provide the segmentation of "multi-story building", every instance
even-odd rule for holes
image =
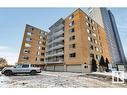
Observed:
[[[64,21],[62,18],[60,19],[48,29],[51,31],[48,33],[47,43],[46,47],[47,45],[46,52],[46,57],[45,61],[47,64],[51,64],[51,63],[55,64],[60,63],[64,63]]]
[[[43,66],[44,64],[45,52],[46,42],[47,36],[47,32],[40,29],[32,26],[30,25],[26,25],[25,32],[24,31],[24,36],[21,48],[19,57],[18,62],[19,63],[30,63],[34,66]]]
[[[47,70],[62,71],[81,72],[90,72],[91,70],[91,63],[93,57],[97,62],[98,63],[100,59],[101,56],[104,56],[104,58],[108,58],[111,63],[111,57],[110,59],[108,48],[106,36],[106,33],[105,33],[103,28],[99,25],[85,13],[80,9],[77,9],[77,10],[63,20],[63,19],[58,20],[55,24],[50,27],[50,31],[48,35],[47,49],[45,50],[47,51],[46,56]],[[57,50],[61,52],[56,54],[56,53]],[[62,57],[62,61],[60,60],[59,62],[59,58],[61,59]],[[59,44],[57,44],[56,43],[56,42],[59,43]],[[61,44],[63,45],[58,46]]]
[[[88,15],[96,21],[99,25],[105,29],[107,39],[108,43],[109,50],[110,52],[110,57],[111,55],[113,65],[115,66],[115,64],[125,63],[126,61],[123,49],[119,35],[115,20],[115,19],[111,11],[105,8],[88,8],[87,11]]]
[[[103,28],[84,12],[80,9],[77,9],[72,13],[64,19],[62,18],[60,19],[49,28],[50,32],[48,33],[42,30],[29,25],[26,25],[26,27],[23,41],[18,62],[21,63],[29,62],[35,66],[41,66],[45,65],[45,69],[47,70],[58,71],[62,71],[81,72],[91,72],[91,62],[93,58],[97,61],[97,65],[99,62],[102,55],[105,59],[108,58],[109,62],[113,62],[110,56],[109,51],[106,35],[106,33]]]

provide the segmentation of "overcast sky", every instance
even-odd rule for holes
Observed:
[[[62,17],[64,18],[74,11],[77,8],[0,8],[0,57],[2,57],[6,58],[9,64],[14,64],[18,59],[20,49],[22,42],[24,31],[25,25],[28,24],[29,24],[42,29],[48,31],[48,28],[55,22],[60,18]],[[115,17],[119,32],[122,43],[124,50],[124,51],[127,57],[127,8],[110,8]]]

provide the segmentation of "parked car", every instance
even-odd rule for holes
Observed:
[[[14,67],[7,67],[3,68],[1,73],[7,76],[10,76],[16,74],[29,74],[33,75],[39,73],[41,73],[41,69],[38,67],[32,67],[31,64],[25,63],[23,64],[18,64]]]

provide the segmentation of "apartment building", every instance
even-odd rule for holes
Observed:
[[[64,62],[64,21],[62,18],[60,19],[49,28],[50,32],[48,34],[46,49],[46,56],[45,63],[47,63],[49,65],[59,64],[63,64]]]
[[[126,62],[126,60],[123,49],[121,41],[119,35],[115,20],[114,16],[112,12],[106,8],[88,8],[87,11],[88,15],[93,19],[102,27],[105,29],[107,40],[110,53],[110,55],[112,59],[113,66],[115,66],[117,64],[122,64]]]
[[[44,64],[45,53],[46,43],[47,36],[47,32],[38,28],[32,26],[27,24],[25,28],[24,36],[23,39],[21,48],[19,57],[18,62],[19,63],[30,63],[34,66],[44,66],[45,62]]]
[[[32,26],[28,25],[26,25],[23,41],[19,57],[18,63],[26,63],[26,62],[30,63],[34,66],[39,66],[46,67],[43,69],[47,70],[54,71],[60,71],[79,72],[91,72],[91,62],[93,58],[97,61],[97,65],[99,62],[102,55],[106,60],[107,57],[109,61],[112,62],[112,60],[109,54],[109,50],[107,42],[106,33],[103,28],[84,12],[80,9],[77,9],[72,13],[64,19],[62,17],[51,26],[49,28],[50,32],[47,33],[47,32]]]
[[[49,28],[50,30],[49,34],[48,35],[47,49],[45,50],[47,51],[46,55],[47,61],[46,60],[47,66],[47,70],[56,71],[61,71],[80,72],[91,72],[91,61],[93,57],[97,62],[97,65],[101,57],[103,54],[104,58],[108,58],[111,63],[111,57],[110,57],[107,43],[106,34],[103,28],[99,25],[85,13],[80,9],[77,9],[77,10],[63,20],[63,19],[58,20],[54,25]],[[56,54],[55,50],[60,50],[60,55],[53,60],[52,60],[54,57],[55,56],[53,52]],[[54,47],[54,45],[52,45],[56,43],[56,41],[62,43],[62,48],[61,46],[60,48],[58,44]],[[56,63],[56,59],[60,57],[61,58],[62,56],[62,62],[57,61]],[[55,47],[59,47],[59,48],[60,49],[55,48]],[[49,53],[51,50],[51,56],[50,53]],[[49,56],[47,55],[48,53],[49,55]],[[60,38],[61,37],[63,38]]]

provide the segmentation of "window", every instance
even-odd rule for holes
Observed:
[[[75,36],[72,36],[72,40],[76,39],[75,38]]]
[[[72,21],[69,25],[70,27],[74,25],[74,21]]]
[[[42,44],[42,41],[39,41],[38,44]]]
[[[74,28],[73,28],[68,31],[70,32],[74,32]]]
[[[94,24],[94,22],[91,18],[91,23]]]
[[[86,16],[86,19],[89,20],[89,18],[90,17]]]
[[[76,57],[76,53],[73,53],[69,54],[69,57],[72,58]]]
[[[72,44],[72,48],[75,48],[77,46],[74,44]]]
[[[25,43],[25,47],[31,47],[31,44]]]
[[[95,33],[91,34],[95,37],[96,37],[96,34]]]
[[[44,33],[45,37],[47,34],[45,31]]]
[[[92,42],[92,38],[90,37],[88,37],[88,40]]]
[[[24,53],[30,53],[30,50],[26,49],[24,49]]]
[[[42,47],[42,50],[45,50],[45,47]]]
[[[94,39],[94,43],[97,44],[97,40]]]
[[[40,31],[40,34],[44,34],[44,32],[42,31]]]
[[[97,40],[95,40],[96,45],[97,44]]]
[[[96,59],[99,60],[100,59],[98,55],[96,55]]]
[[[75,36],[74,35],[70,37],[69,40],[72,41],[70,40],[75,40]]]
[[[44,56],[44,53],[41,53],[41,56]]]
[[[40,61],[43,62],[44,60],[44,58],[40,58]]]
[[[36,58],[35,61],[39,61],[39,58]]]
[[[91,30],[87,29],[87,31],[90,35],[91,34]]]
[[[93,49],[94,48],[92,44],[88,44],[88,46],[89,46],[92,51]]]
[[[92,30],[95,30],[95,28],[96,27],[92,26]]]
[[[70,46],[69,44],[69,48],[75,48],[77,46],[75,44],[71,44]]]
[[[27,43],[28,42],[31,42],[32,40],[32,38],[26,38]]]
[[[90,48],[93,50],[93,46],[92,44]]]
[[[40,55],[40,52],[37,52],[37,55]]]
[[[99,51],[99,48],[95,47],[95,50],[98,51]]]
[[[35,28],[32,28],[32,32],[34,29]]]
[[[73,17],[74,19],[74,15],[72,14],[69,18],[70,21]]]
[[[96,48],[97,53],[99,50],[99,48]]]
[[[39,51],[41,48],[39,45],[38,47]]]
[[[38,38],[42,39],[44,37],[41,36]]]
[[[42,45],[45,45],[46,43],[47,42],[42,42]]]
[[[23,66],[22,64],[22,68],[29,68],[29,65],[28,64],[24,64]]]
[[[37,61],[37,58],[34,60]]]
[[[32,33],[31,32],[27,32],[27,36],[32,36]]]
[[[90,27],[90,23],[86,22],[86,24],[89,28]]]
[[[90,41],[90,37],[88,37],[89,42]]]
[[[93,60],[94,58],[94,54],[90,54],[90,56]]]
[[[28,60],[30,58],[27,56],[23,56],[23,59]]]
[[[43,37],[43,40],[46,40],[46,37]]]

